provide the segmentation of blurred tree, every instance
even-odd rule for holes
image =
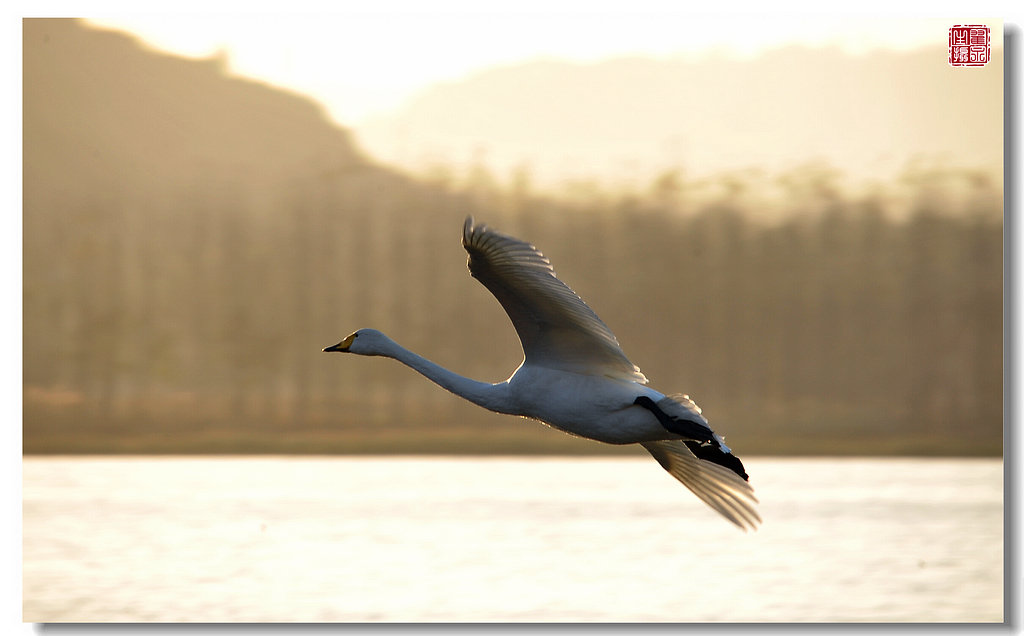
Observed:
[[[720,427],[753,452],[999,452],[1002,428],[1002,200],[1000,179],[983,172],[912,166],[903,177],[854,195],[844,190],[841,175],[826,165],[807,164],[770,183],[764,173],[744,171],[692,180],[670,169],[639,190],[622,192],[595,181],[569,182],[558,196],[535,192],[524,167],[503,188],[479,157],[465,181],[441,164],[432,179],[416,181],[364,161],[342,132],[305,101],[222,75],[215,65],[145,52],[125,39],[59,23],[46,36],[26,29],[24,128],[24,437],[26,450],[124,449],[263,450],[363,448],[421,450],[428,439],[438,448],[565,448],[557,434],[473,409],[389,361],[339,359],[319,352],[357,327],[375,326],[463,374],[496,381],[507,377],[519,358],[516,336],[496,301],[468,277],[458,235],[465,214],[539,245],[563,276],[617,333],[627,353],[661,390],[690,392]],[[768,186],[782,189],[781,208],[768,215],[760,206]]]

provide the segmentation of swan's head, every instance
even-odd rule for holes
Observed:
[[[324,352],[342,352],[368,356],[385,355],[391,350],[392,341],[381,332],[373,329],[361,329],[346,337],[343,341],[335,345],[323,349]]]

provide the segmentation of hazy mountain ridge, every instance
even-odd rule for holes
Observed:
[[[633,171],[647,173],[681,165],[687,172],[702,173],[752,166],[777,169],[823,158],[844,172],[890,175],[914,155],[937,156],[959,165],[999,169],[1002,157],[1002,51],[993,49],[993,61],[983,69],[951,68],[943,48],[847,55],[838,49],[789,46],[748,61],[705,56],[695,60],[622,58],[589,64],[544,60],[482,71],[461,81],[428,87],[393,114],[372,119],[357,128],[356,134],[375,155],[407,166],[432,161],[460,163],[480,156],[500,171],[525,163],[541,176],[590,172],[599,177]],[[951,95],[970,95],[971,99],[950,99]]]
[[[24,106],[25,162],[34,168],[27,175],[50,170],[78,175],[87,189],[94,179],[166,184],[170,180],[194,181],[213,169],[233,179],[283,180],[287,172],[312,169],[331,170],[365,162],[361,153],[355,149],[347,132],[329,123],[317,102],[252,80],[225,75],[222,63],[216,59],[185,59],[144,48],[140,41],[117,32],[91,29],[73,20],[24,20]]]

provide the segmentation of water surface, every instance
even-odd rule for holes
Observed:
[[[1002,463],[998,460],[743,458],[759,496],[764,524],[756,533],[743,533],[711,511],[648,458],[26,458],[24,462],[23,551],[23,620],[31,621],[1002,621],[1003,603]]]

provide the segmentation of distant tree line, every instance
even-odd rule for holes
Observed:
[[[741,179],[720,177],[710,190],[670,171],[639,192],[615,193],[583,188],[563,197],[533,193],[525,173],[503,186],[483,168],[466,179],[415,180],[374,168],[296,177],[257,193],[240,182],[199,175],[182,187],[158,193],[124,188],[87,198],[27,181],[24,223],[24,434],[26,451],[123,450],[295,450],[289,439],[320,440],[301,451],[359,449],[358,436],[384,435],[394,449],[428,450],[416,440],[451,434],[453,452],[470,435],[484,451],[560,448],[554,434],[514,419],[490,415],[445,393],[397,363],[320,353],[353,330],[370,325],[459,373],[495,382],[508,376],[521,359],[517,339],[499,305],[468,275],[458,237],[465,214],[539,245],[564,281],[576,290],[616,333],[626,352],[661,391],[690,393],[737,447],[753,453],[999,453],[1002,427],[1002,204],[1000,185],[975,172],[939,171],[904,175],[898,199],[891,184],[851,195],[837,186],[836,176],[810,167],[787,176],[785,200],[768,218]]]

